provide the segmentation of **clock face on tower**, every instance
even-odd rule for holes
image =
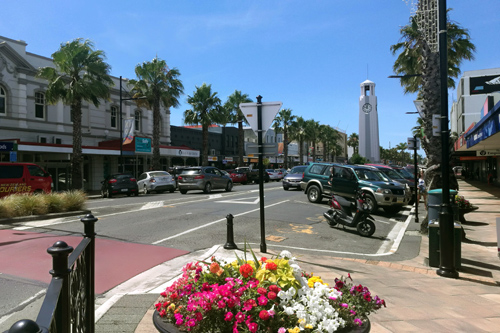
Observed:
[[[371,112],[372,108],[372,105],[368,103],[366,103],[362,106],[362,110],[366,113],[367,113]]]

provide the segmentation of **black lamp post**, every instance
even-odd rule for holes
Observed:
[[[441,115],[441,137],[442,159],[441,163],[442,185],[442,203],[439,217],[440,247],[440,266],[436,273],[442,277],[458,278],[459,275],[455,267],[454,231],[453,214],[451,210],[450,197],[449,174],[449,144],[448,121],[448,88],[447,84],[448,74],[447,49],[447,33],[446,0],[438,0],[438,20],[439,42],[440,68],[440,93]]]
[[[416,137],[416,133],[413,138],[414,161],[414,175],[415,195],[415,223],[419,223],[418,212],[418,207],[419,203],[417,191],[418,191],[418,166],[417,155],[417,151],[419,148],[417,135]],[[419,112],[406,112],[406,114],[419,114]]]

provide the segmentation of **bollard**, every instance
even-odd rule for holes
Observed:
[[[235,243],[234,244],[233,227],[233,216],[232,214],[228,214],[226,217],[227,221],[227,241],[225,245],[224,244],[224,249],[237,249],[237,247]]]

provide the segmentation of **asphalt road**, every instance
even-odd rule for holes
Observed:
[[[232,192],[214,191],[210,194],[193,191],[183,195],[178,192],[170,193],[141,195],[137,197],[115,197],[111,199],[94,199],[88,201],[87,207],[99,220],[96,224],[97,237],[118,246],[106,248],[106,267],[116,265],[113,269],[128,270],[124,278],[141,271],[146,260],[151,261],[151,253],[164,252],[175,249],[191,252],[227,242],[227,217],[230,213],[233,217],[234,242],[240,247],[246,242],[256,248],[265,243],[266,249],[287,249],[299,257],[301,253],[321,253],[339,257],[372,258],[376,260],[399,260],[411,258],[418,254],[419,242],[415,226],[406,222],[410,207],[391,217],[381,210],[375,215],[377,231],[369,238],[359,236],[353,228],[330,228],[321,214],[328,209],[326,200],[321,204],[310,203],[301,191],[284,191],[280,182],[265,183],[264,198],[264,223],[262,223],[260,213],[260,197],[258,185],[235,185]],[[37,304],[42,301],[47,284],[43,279],[34,278],[27,274],[6,274],[0,266],[0,332],[7,330],[10,326],[5,327],[14,313],[36,313]],[[42,235],[31,238],[46,238],[49,245],[60,237],[80,236],[84,228],[78,217],[66,217],[49,220],[32,221],[0,226],[0,232],[23,233],[31,235]],[[27,255],[25,251],[9,251],[11,262],[23,267],[19,272],[30,269],[30,260],[39,261],[50,256],[41,249],[37,254]],[[4,249],[12,249],[13,244],[0,239],[0,257]],[[113,256],[109,252],[122,251],[123,261]],[[265,240],[262,236],[262,224],[265,229]],[[15,245],[24,248],[28,243]],[[96,280],[107,278],[96,276]]]

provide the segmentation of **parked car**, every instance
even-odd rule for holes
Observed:
[[[139,190],[143,191],[144,194],[151,193],[149,192],[154,191],[157,193],[163,193],[164,191],[174,192],[176,188],[176,184],[174,176],[165,171],[149,171],[141,174],[139,177],[137,182]]]
[[[375,168],[380,171],[386,176],[391,179],[400,183],[408,186],[406,193],[408,197],[408,203],[412,205],[415,193],[415,183],[414,179],[409,179],[404,177],[399,171],[392,168],[386,165],[371,164],[367,164],[367,165]]]
[[[9,162],[7,163],[0,163],[0,197],[6,196],[11,194],[26,193],[50,193],[53,186],[52,176],[39,166],[31,163],[15,163]]]
[[[203,166],[201,167],[191,167],[184,169],[178,177],[178,184],[181,194],[185,194],[190,190],[201,190],[205,193],[210,193],[214,189],[224,189],[228,192],[232,191],[233,183],[229,175],[224,175],[218,168],[207,166]]]
[[[296,166],[291,169],[282,180],[283,189],[288,191],[291,187],[292,188],[300,189],[300,181],[302,180],[303,174],[307,166],[303,165],[300,166]]]
[[[106,177],[101,183],[101,196],[104,198],[110,198],[115,195],[120,194],[125,194],[128,196],[132,195],[137,196],[139,195],[137,180],[132,175],[128,174],[123,174],[113,174]]]
[[[186,167],[182,166],[177,166],[172,168],[171,168],[169,172],[172,176],[173,174],[176,184],[176,188],[178,188],[178,177]]]
[[[286,174],[287,173],[285,169],[275,169],[275,172],[279,173],[278,174],[278,176],[280,180],[284,178]]]
[[[247,181],[251,183],[251,182],[255,182],[255,183],[259,182],[259,169],[252,169],[249,167],[239,167],[235,170],[245,172],[247,176]],[[270,177],[268,173],[264,170],[263,174],[263,178],[264,182],[268,182],[270,181]]]
[[[269,175],[269,179],[272,181],[277,181],[281,180],[281,178],[279,174],[279,172],[274,169],[265,169],[264,171]]]
[[[390,180],[379,171],[370,167],[350,165],[342,165],[326,163],[312,163],[306,169],[301,183],[301,187],[311,202],[321,202],[324,197],[329,197],[332,193],[351,200],[354,199],[357,190],[362,190],[366,195],[366,201],[370,208],[370,213],[375,211],[382,206],[387,213],[395,213],[408,203],[407,195],[403,184]],[[328,182],[332,171],[334,172],[333,181],[331,185]]]
[[[247,173],[243,170],[232,170],[228,173],[230,174],[230,178],[232,179],[233,183],[240,183],[244,185],[247,184],[248,180]]]

